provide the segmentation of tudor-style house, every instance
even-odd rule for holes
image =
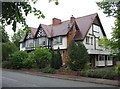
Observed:
[[[63,63],[64,65],[67,61],[67,52],[69,44],[71,41],[72,40],[77,41],[81,41],[85,46],[87,50],[90,57],[91,66],[99,67],[104,66],[112,66],[114,61],[113,60],[110,56],[110,50],[107,48],[102,48],[100,44],[98,44],[98,41],[104,37],[105,36],[106,36],[105,32],[102,25],[98,15],[96,12],[95,14],[93,14],[81,17],[75,18],[73,16],[69,19],[71,20],[63,21],[63,23],[60,19],[54,18],[53,17],[53,21],[51,25],[48,25],[40,24],[38,28],[34,28],[30,27],[30,29],[28,33],[22,40],[21,38],[20,45],[20,50],[25,50],[30,51],[34,50],[36,46],[40,46],[39,45],[47,48],[51,48],[51,47],[55,50],[57,50],[59,46],[59,49],[60,47]]]

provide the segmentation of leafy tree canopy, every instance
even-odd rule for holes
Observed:
[[[0,33],[1,31],[0,35],[1,33],[0,37],[3,37],[2,38],[2,40],[1,38],[2,42],[6,43],[4,42],[9,42],[9,37],[6,31],[5,32],[5,27],[1,25],[0,26]],[[3,36],[1,36],[1,35],[2,35]]]
[[[45,18],[45,15],[39,10],[32,6],[31,7],[30,1],[31,3],[31,0],[27,0],[26,2],[26,0],[22,0],[22,2],[2,2],[2,14],[1,16],[2,20],[2,24],[4,25],[8,25],[12,24],[12,28],[14,32],[16,31],[16,27],[17,23],[19,23],[23,25],[24,29],[24,30],[28,28],[28,25],[26,24],[25,17],[26,16],[31,13],[35,13],[33,14],[39,18],[37,19],[41,18]],[[58,0],[49,0],[49,2],[54,1],[55,1],[55,4],[58,5]],[[38,0],[32,0],[32,3],[35,4],[36,4]]]
[[[115,27],[111,30],[113,30],[112,34],[112,38],[111,39],[107,39],[105,39],[107,38],[103,39],[107,41],[103,41],[103,44],[110,47],[113,51],[113,54],[115,54],[119,60],[120,58],[120,1],[116,2],[107,2],[103,1],[101,2],[97,2],[97,5],[102,9],[105,14],[107,14],[107,16],[112,16],[116,18],[115,23]]]
[[[14,33],[14,34],[12,38],[12,43],[13,41],[18,48],[19,46],[19,42],[25,35],[27,30],[18,30],[18,32]]]

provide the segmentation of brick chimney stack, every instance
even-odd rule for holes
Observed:
[[[61,23],[61,20],[57,18],[53,18],[52,20],[52,24],[55,25],[57,25]]]
[[[75,17],[72,15],[70,19],[70,22],[73,23],[75,22]]]

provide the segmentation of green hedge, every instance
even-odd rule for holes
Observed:
[[[95,78],[99,78],[108,79],[112,79],[112,80],[117,78],[118,74],[113,70],[104,70],[94,69],[90,69],[85,71],[80,71],[78,72],[78,76],[82,76]]]

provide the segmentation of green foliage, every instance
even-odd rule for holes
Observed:
[[[54,74],[55,73],[55,69],[52,68],[48,66],[46,67],[42,69],[41,68],[41,72],[46,73]]]
[[[60,48],[58,46],[57,52],[59,64],[60,68],[62,65],[62,57],[60,52]]]
[[[41,68],[45,68],[48,64],[49,66],[50,61],[52,56],[49,50],[42,47],[38,47],[40,48],[36,48],[35,51],[34,50],[31,54],[31,59],[36,62],[37,66],[37,67],[41,69]]]
[[[62,59],[59,47],[58,46],[57,52],[52,51],[52,56],[51,63],[51,67],[55,69],[60,69],[60,68],[62,65]]]
[[[13,41],[18,48],[20,44],[19,42],[25,35],[26,34],[26,30],[19,30],[18,32],[14,33],[13,37],[12,38],[12,43]]]
[[[9,60],[9,56],[13,53],[18,50],[14,43],[10,42],[5,42],[7,43],[2,43],[2,61],[6,61]]]
[[[118,64],[115,68],[115,72],[119,75],[120,75],[120,64]]]
[[[2,64],[2,68],[5,68],[10,69],[11,67],[11,61],[3,61]]]
[[[33,63],[32,60],[28,59],[30,57],[26,58],[25,58],[22,63],[23,67],[23,68],[27,68],[28,69],[32,68]]]
[[[28,59],[28,55],[26,51],[17,51],[12,54],[11,55],[10,62],[11,60],[11,65],[13,69],[19,69],[23,68],[23,61],[26,62],[24,61],[27,57]]]
[[[104,69],[106,70],[102,69],[104,70],[100,69],[102,70],[98,69],[91,69],[84,71],[80,71],[78,72],[78,76],[83,76],[88,77],[97,78],[110,79],[117,79],[117,75],[114,70],[115,69]]]
[[[9,37],[6,31],[5,32],[5,27],[1,25],[0,26],[0,31],[2,34],[2,42],[5,42],[3,43],[8,42],[9,42]]]
[[[114,56],[115,55],[119,61],[120,59],[120,1],[116,2],[107,2],[103,1],[101,2],[97,2],[97,5],[102,9],[105,14],[107,14],[107,16],[111,16],[115,17],[116,21],[115,19],[115,27],[113,28],[112,37],[108,42],[111,44],[108,44],[112,50]],[[108,43],[106,42],[104,43],[102,44],[104,44]]]
[[[55,63],[54,54],[54,50],[51,49],[51,53],[52,57],[50,63],[51,68],[54,68],[54,61]]]
[[[16,31],[16,27],[17,23],[23,24],[21,25],[25,28],[23,29],[27,29],[28,27],[27,23],[26,25],[26,20],[25,18],[28,14],[33,13],[36,17],[37,15],[38,20],[40,18],[45,18],[44,14],[42,12],[32,5],[30,4],[36,4],[38,0],[34,0],[30,1],[32,0],[29,0],[25,1],[27,0],[23,0],[20,2],[2,2],[2,14],[1,16],[2,20],[2,24],[4,25],[8,25],[12,24],[12,28],[14,32]],[[51,0],[56,2],[55,3],[57,6],[58,4],[58,0]]]
[[[70,68],[75,71],[84,69],[86,65],[88,62],[88,57],[89,59],[87,51],[85,47],[82,43],[78,42],[74,43],[76,42],[72,41],[71,42],[68,49],[68,54],[69,58],[68,63]]]

